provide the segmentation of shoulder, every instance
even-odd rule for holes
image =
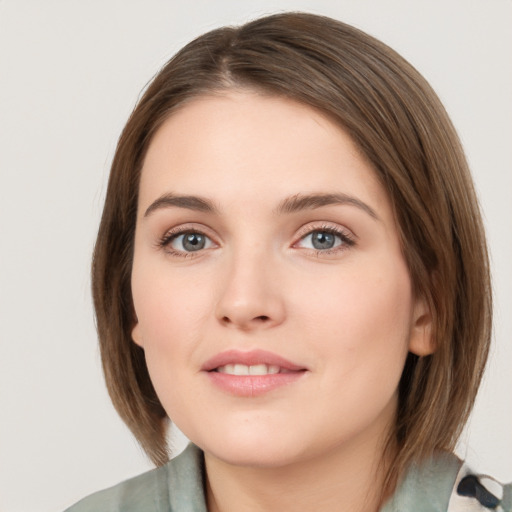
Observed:
[[[123,482],[115,486],[90,495],[69,508],[65,512],[171,512],[175,511],[206,512],[203,485],[203,459],[202,452],[195,446],[190,444],[184,452],[164,466],[147,472]]]
[[[67,510],[66,512],[134,512],[140,510],[151,512],[169,511],[168,500],[168,496],[166,472],[166,466],[153,470],[147,472],[118,484],[110,488],[99,491],[83,499]]]
[[[493,510],[497,512],[512,512],[512,484],[502,485],[492,478],[487,476],[481,475],[471,469],[453,454],[447,453],[438,453],[433,457],[424,461],[420,464],[412,464],[395,493],[382,509],[382,512],[408,512],[413,509],[417,512],[483,512]]]

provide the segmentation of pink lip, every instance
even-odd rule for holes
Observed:
[[[308,369],[303,366],[297,365],[274,353],[262,350],[254,350],[245,352],[236,350],[230,350],[217,354],[206,362],[201,369],[204,371],[212,371],[219,367],[229,364],[241,364],[250,366],[260,364],[274,365],[290,371],[298,371]]]
[[[270,352],[259,350],[246,352],[231,350],[216,355],[205,363],[202,368],[212,384],[228,394],[241,397],[253,397],[260,396],[281,387],[295,382],[303,378],[307,372],[307,368],[298,365]],[[282,373],[263,375],[245,375],[241,376],[219,373],[215,369],[229,364],[241,364],[250,366],[260,364],[280,366],[279,367],[286,372]]]

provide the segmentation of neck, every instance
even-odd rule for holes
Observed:
[[[249,512],[280,512],[284,510],[330,512],[363,512],[375,512],[380,508],[381,502],[386,463],[384,459],[384,444],[381,438],[369,443],[367,437],[358,444],[347,447],[338,447],[319,457],[305,459],[281,467],[265,467],[235,466],[205,452],[205,460],[207,479],[207,499],[209,512],[233,512],[243,510]]]

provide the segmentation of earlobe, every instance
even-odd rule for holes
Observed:
[[[143,342],[143,341],[140,330],[140,325],[137,321],[132,329],[131,334],[132,339],[135,343],[136,344],[142,348],[144,347]]]
[[[425,301],[422,299],[417,301],[416,305],[414,309],[414,314],[412,320],[409,344],[409,351],[418,356],[425,356],[430,355],[435,352],[436,346],[432,336],[432,317],[431,312]]]

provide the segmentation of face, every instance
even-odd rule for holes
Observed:
[[[132,279],[132,289],[137,321],[131,336],[143,348],[153,384],[167,413],[180,429],[208,454],[235,465],[280,466],[364,444],[383,436],[390,427],[396,410],[397,388],[408,350],[422,354],[429,350],[424,304],[413,296],[410,277],[402,254],[390,200],[371,169],[344,130],[313,109],[291,101],[247,91],[235,91],[198,98],[186,104],[165,122],[152,140],[142,169]]]

